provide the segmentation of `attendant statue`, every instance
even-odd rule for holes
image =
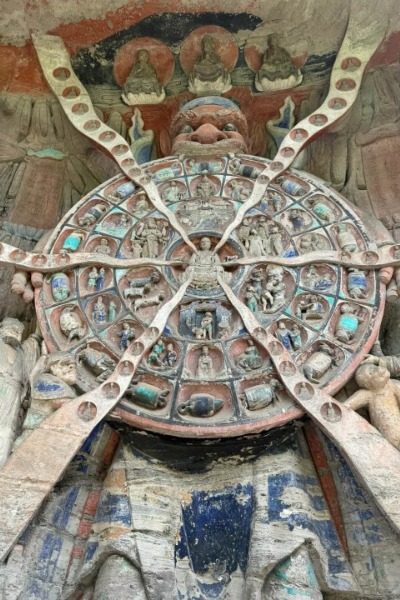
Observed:
[[[21,423],[24,405],[28,395],[29,385],[29,373],[40,356],[39,336],[34,334],[22,343],[22,338],[24,330],[24,324],[17,319],[11,318],[5,318],[0,325],[0,446],[0,466],[6,462]]]
[[[78,373],[77,362],[75,356],[66,351],[60,351],[49,354],[43,355],[37,362],[30,376],[31,398],[31,403],[23,424],[22,433],[16,442],[18,446],[28,434],[34,429],[50,414],[66,402],[71,400],[84,390],[78,386]]]
[[[376,365],[374,362],[365,362],[356,370],[356,381],[360,388],[359,390],[346,400],[345,404],[355,410],[366,407],[368,410],[371,423],[380,431],[383,436],[397,448],[400,449],[400,382],[390,378],[392,373],[390,369],[386,367],[386,359],[388,358],[388,366],[394,365],[400,361],[393,361],[394,357],[370,357],[378,360]],[[393,371],[398,373],[398,363]]]
[[[150,55],[147,49],[140,49],[137,54],[136,62],[134,64],[123,87],[123,93],[121,97],[124,102],[129,105],[144,104],[154,104],[162,102],[165,97],[165,92],[160,82],[156,71],[150,60]]]
[[[294,66],[290,55],[287,50],[278,45],[278,34],[270,34],[267,39],[267,47],[264,53],[261,67],[257,73],[255,80],[255,86],[258,91],[273,91],[287,89],[294,87],[300,84],[303,78],[301,71]]]
[[[231,80],[230,75],[218,55],[215,46],[215,42],[213,38],[210,34],[205,34],[201,41],[201,54],[195,63],[189,77],[189,91],[196,95],[211,94],[222,94],[231,89]]]

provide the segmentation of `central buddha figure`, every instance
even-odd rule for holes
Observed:
[[[193,69],[189,77],[189,91],[197,95],[214,94],[221,94],[226,92],[231,89],[231,82],[230,75],[217,53],[214,38],[209,34],[205,34],[201,41],[201,54],[194,64]]]
[[[192,255],[190,261],[190,265],[186,271],[187,276],[193,275],[192,286],[198,289],[208,289],[216,287],[218,284],[218,276],[224,276],[225,274],[219,258],[211,249],[211,240],[207,237],[202,237],[199,244],[199,250],[197,254]]]

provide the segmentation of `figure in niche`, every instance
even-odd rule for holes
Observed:
[[[137,54],[136,61],[133,66],[123,87],[123,93],[121,97],[124,102],[128,105],[145,104],[154,104],[162,102],[165,97],[165,92],[160,82],[156,71],[150,60],[150,55],[148,51],[144,49],[140,49]]]
[[[213,313],[209,311],[204,312],[206,313],[201,313],[200,323],[197,318],[196,320],[197,324],[190,329],[195,338],[201,340],[209,339],[209,340],[213,339],[214,325],[214,320]],[[187,323],[190,328],[191,321],[190,317]],[[219,323],[219,327],[222,325]]]
[[[236,202],[243,203],[248,198],[250,194],[250,190],[237,180],[233,179],[230,184],[231,188],[231,199]]]
[[[324,315],[324,307],[318,296],[310,294],[301,299],[296,309],[296,316],[303,320],[321,320]]]
[[[74,231],[68,235],[64,241],[62,246],[62,250],[68,251],[71,252],[76,252],[79,248],[84,238],[84,234],[82,232]]]
[[[215,195],[216,191],[215,186],[211,180],[205,175],[200,178],[200,180],[196,187],[196,195],[205,201],[208,201],[211,196]]]
[[[267,279],[262,291],[261,300],[263,313],[277,310],[285,301],[285,294],[286,286],[284,282],[284,272],[282,267],[276,266],[267,267],[266,272]]]
[[[168,188],[166,188],[163,194],[165,202],[174,203],[178,202],[183,199],[184,195],[181,191],[175,180],[172,180],[170,183]]]
[[[99,273],[97,268],[93,267],[90,271],[88,275],[87,284],[88,289],[91,290],[95,290],[98,276]]]
[[[258,298],[260,298],[261,297],[263,281],[263,277],[262,270],[260,269],[254,269],[250,276],[251,287],[253,287]]]
[[[89,209],[82,217],[78,219],[78,222],[81,227],[94,225],[103,215],[107,210],[107,206],[103,204],[96,204]]]
[[[264,250],[263,241],[256,229],[251,229],[249,239],[249,247],[248,251],[251,256],[256,257],[260,257],[264,256],[265,252]]]
[[[52,276],[50,281],[51,285],[51,290],[54,301],[62,301],[67,299],[70,295],[71,291],[70,280],[67,274],[63,272],[59,272],[61,273],[56,273]]]
[[[240,398],[244,405],[249,410],[259,410],[273,404],[279,399],[275,391],[282,389],[282,386],[278,380],[271,377],[270,381],[246,389],[244,393]]]
[[[249,242],[251,227],[251,220],[249,217],[245,217],[242,222],[238,230],[238,236],[240,241],[246,249],[247,250],[249,250]]]
[[[271,253],[276,256],[282,256],[284,250],[283,247],[283,237],[278,226],[273,224],[270,231],[270,237],[269,241],[270,243]]]
[[[150,218],[146,221],[141,223],[135,233],[133,233],[131,242],[137,242],[140,244],[142,251],[142,257],[151,258],[157,258],[160,254],[164,245],[168,240],[168,228],[164,222],[160,227],[154,218]]]
[[[305,227],[306,225],[305,220],[301,212],[297,209],[293,209],[289,211],[288,218],[290,222],[293,233],[298,233],[302,231]]]
[[[75,306],[68,306],[64,308],[60,315],[60,328],[62,332],[67,338],[69,343],[74,339],[80,339],[85,336],[86,330],[80,317],[75,310]]]
[[[366,272],[356,267],[348,268],[347,283],[347,288],[350,296],[355,299],[365,299],[369,293],[367,293],[368,287],[368,280]]]
[[[289,333],[290,338],[292,347],[294,351],[296,351],[300,349],[302,345],[301,332],[299,327],[295,322],[292,326],[291,330]]]
[[[209,349],[208,346],[202,346],[200,355],[198,359],[196,374],[197,377],[203,380],[208,381],[212,380],[215,376],[215,373],[213,364],[213,360],[209,353]]]
[[[143,191],[140,191],[137,196],[137,200],[134,206],[133,212],[135,216],[140,217],[142,216],[148,212],[150,208],[150,204],[148,200],[147,194]]]
[[[110,255],[111,253],[111,248],[110,248],[108,240],[105,238],[101,238],[100,243],[93,248],[94,252],[99,254]]]
[[[248,286],[246,289],[245,296],[245,302],[247,306],[250,310],[251,312],[256,313],[258,309],[258,303],[259,297],[255,290],[252,286]]]
[[[213,316],[211,312],[206,312],[203,317],[201,321],[201,328],[204,332],[204,338],[208,338],[210,341],[213,337]]]
[[[93,305],[92,316],[93,319],[96,324],[100,325],[104,324],[107,320],[107,309],[102,296],[99,296],[95,304]]]
[[[357,313],[357,308],[347,303],[343,303],[340,307],[340,316],[337,323],[335,331],[335,336],[338,340],[342,342],[347,343],[351,342],[354,338],[357,332],[359,325],[360,321],[360,317]]]
[[[259,369],[262,365],[262,359],[260,354],[258,350],[253,341],[250,338],[247,342],[247,346],[243,353],[239,355],[236,361],[236,365],[244,370],[249,371]]]
[[[98,350],[87,344],[77,355],[79,365],[83,365],[96,379],[96,381],[101,382],[109,377],[116,366],[116,362],[107,354]]]
[[[168,343],[166,349],[165,355],[164,357],[164,361],[163,361],[165,365],[173,369],[176,365],[178,357],[177,353],[174,348],[174,346],[172,343]]]
[[[122,237],[126,232],[130,225],[130,221],[128,215],[124,214],[125,213],[121,213],[115,216],[118,218],[111,220],[109,219],[101,224],[103,230],[110,234],[115,236]]]
[[[276,182],[280,185],[283,191],[290,195],[298,197],[302,196],[307,193],[308,189],[304,187],[301,183],[296,180],[282,176],[276,177]]]
[[[210,229],[221,228],[225,223],[229,222],[234,218],[235,212],[232,203],[220,197],[210,197],[202,187],[202,195],[197,195],[197,197],[186,202],[181,207],[177,212],[177,216],[182,224],[191,228]]]
[[[302,254],[306,254],[310,252],[314,252],[320,250],[327,250],[327,241],[321,236],[314,233],[303,235],[300,241],[300,251]]]
[[[95,291],[100,291],[104,288],[105,284],[105,268],[101,267],[96,278],[95,285]]]
[[[176,364],[177,360],[177,354],[172,343],[165,345],[165,341],[160,338],[152,348],[149,355],[147,361],[150,366],[163,369],[168,368],[174,368]]]
[[[122,330],[118,333],[119,341],[119,347],[121,351],[126,351],[131,341],[135,339],[135,333],[133,329],[129,324],[128,322],[124,322],[122,325]]]
[[[345,405],[355,410],[366,407],[368,410],[371,422],[392,445],[400,450],[400,384],[397,380],[390,379],[391,374],[385,365],[384,361],[380,362],[380,357],[371,357],[378,359],[378,365],[371,362],[367,362],[363,364],[357,369],[355,377],[358,385],[360,389],[351,396],[345,401]]]
[[[332,210],[326,204],[322,202],[316,197],[311,197],[308,201],[309,206],[317,218],[325,223],[329,223],[335,221],[335,216]]]
[[[350,255],[358,250],[358,244],[356,238],[348,227],[346,223],[339,223],[337,230],[337,240],[340,247],[344,255]]]
[[[328,344],[321,343],[318,349],[311,354],[306,360],[303,366],[303,371],[305,376],[310,382],[318,384],[324,375],[334,366],[339,366],[340,362],[340,356],[336,349],[331,348]]]
[[[205,34],[201,41],[201,54],[194,64],[193,69],[189,76],[189,91],[194,94],[201,95],[207,93],[219,95],[224,93],[231,89],[231,81],[229,72],[225,68],[217,53],[214,38],[209,34]]]
[[[128,215],[127,215],[124,213],[123,212],[120,216],[118,221],[117,222],[117,227],[118,229],[122,229],[124,230],[129,227],[130,223]]]
[[[272,203],[272,206],[275,213],[280,211],[283,207],[283,200],[281,196],[276,191],[268,192],[268,196]]]
[[[143,249],[141,244],[139,240],[131,240],[131,252],[132,256],[134,259],[138,259],[142,257],[142,253]]]
[[[302,72],[294,66],[290,55],[287,50],[278,45],[278,35],[274,33],[268,36],[267,41],[267,47],[264,53],[261,67],[257,73],[255,79],[255,86],[258,91],[271,91],[287,89],[294,87],[300,84],[302,80]]]
[[[327,289],[333,285],[333,281],[330,275],[325,273],[320,274],[316,266],[311,264],[304,276],[304,281],[305,285],[311,288],[316,290],[323,291]]]
[[[147,360],[149,365],[156,367],[164,367],[163,356],[166,350],[165,345],[161,337],[153,346],[151,350]]]
[[[258,224],[257,231],[262,241],[263,248],[265,256],[271,254],[271,248],[269,236],[269,229],[266,217],[262,216],[258,220]]]
[[[284,321],[279,321],[277,329],[275,335],[281,342],[285,348],[289,351],[297,351],[301,346],[301,332],[299,327],[296,323],[292,324],[290,329],[286,326]]]
[[[109,304],[108,311],[108,322],[112,322],[116,319],[117,311],[117,305],[112,299]]]
[[[192,276],[192,286],[198,289],[207,289],[215,287],[218,283],[218,275],[224,276],[224,271],[222,265],[221,267],[219,256],[211,250],[211,240],[207,236],[200,239],[198,254],[193,254],[190,260],[190,265],[186,271],[187,275]]]
[[[288,351],[292,350],[292,346],[291,342],[290,333],[289,329],[286,326],[284,321],[279,321],[278,323],[278,327],[276,331],[275,335],[277,338],[283,345]]]

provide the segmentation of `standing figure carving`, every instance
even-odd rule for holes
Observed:
[[[22,343],[24,324],[15,318],[5,318],[0,325],[0,449],[0,465],[4,464],[8,457],[23,419],[24,411],[29,400],[29,375],[40,354],[40,337],[36,334],[31,335],[26,341]]]

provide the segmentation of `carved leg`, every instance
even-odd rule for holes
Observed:
[[[147,600],[146,594],[141,574],[135,566],[124,557],[115,555],[109,557],[100,568],[94,588],[93,600],[114,600],[117,598],[131,598],[135,600]]]
[[[319,585],[315,575],[314,569],[307,550],[304,545],[291,556],[276,567],[268,578],[262,590],[262,600],[324,600]]]

